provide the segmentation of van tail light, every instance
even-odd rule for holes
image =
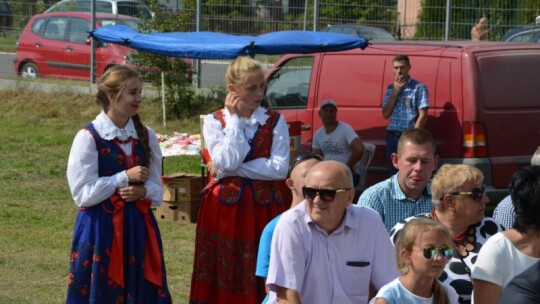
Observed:
[[[463,158],[484,158],[488,156],[487,149],[487,140],[486,129],[483,123],[477,122],[472,122],[468,121],[463,123]]]

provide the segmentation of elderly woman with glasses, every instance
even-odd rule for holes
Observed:
[[[514,277],[529,268],[540,260],[540,167],[534,166],[529,166],[521,169],[514,174],[509,187],[510,193],[515,210],[515,221],[514,228],[497,234],[488,240],[479,252],[472,276],[474,287],[473,297],[476,304],[488,303],[499,303],[503,289],[510,281]]]
[[[488,238],[505,229],[499,223],[490,218],[484,217],[485,206],[490,201],[485,194],[484,177],[481,171],[474,167],[460,164],[456,165],[445,164],[437,172],[432,181],[431,191],[434,208],[430,213],[417,215],[397,224],[390,232],[391,239],[394,244],[399,236],[405,222],[417,217],[426,217],[434,219],[444,225],[449,231],[452,238],[454,256],[447,264],[439,280],[453,287],[458,294],[460,303],[470,303],[473,286],[471,280],[471,272],[479,251]]]

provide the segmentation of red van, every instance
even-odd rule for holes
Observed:
[[[14,69],[20,76],[33,78],[40,77],[48,77],[86,80],[90,78],[91,47],[88,37],[91,26],[91,14],[86,12],[55,12],[36,15],[32,17],[25,27],[19,38],[14,63]],[[96,77],[100,76],[111,65],[128,63],[127,56],[133,49],[121,45],[102,43],[96,46]],[[126,25],[136,29],[141,20],[133,17],[103,13],[96,13],[96,27],[111,25]]]
[[[301,140],[303,150],[311,149],[312,134],[323,125],[318,116],[318,106],[324,100],[330,98],[339,103],[338,120],[349,123],[356,131],[363,141],[375,144],[377,148],[368,175],[367,186],[388,177],[385,156],[385,129],[389,121],[382,118],[381,105],[388,84],[393,83],[392,59],[397,54],[405,54],[409,56],[412,67],[410,73],[412,77],[426,84],[429,91],[430,110],[426,128],[431,131],[436,140],[440,163],[465,163],[479,168],[483,171],[488,194],[494,203],[506,194],[511,176],[519,167],[530,163],[531,156],[540,144],[540,83],[538,79],[540,68],[540,45],[461,41],[449,42],[416,42],[375,42],[363,51],[359,49],[337,52],[306,54],[291,54],[283,56],[266,75],[268,84],[265,99],[269,106],[280,111],[289,122],[300,121],[302,125]]]

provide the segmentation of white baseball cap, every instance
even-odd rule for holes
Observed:
[[[337,104],[331,99],[327,99],[325,100],[321,103],[320,108],[321,109],[326,106],[329,105],[330,105],[337,109]]]

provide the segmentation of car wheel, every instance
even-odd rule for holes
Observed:
[[[33,63],[28,63],[24,64],[20,72],[20,75],[25,78],[35,78],[39,77],[39,72],[37,66]]]

